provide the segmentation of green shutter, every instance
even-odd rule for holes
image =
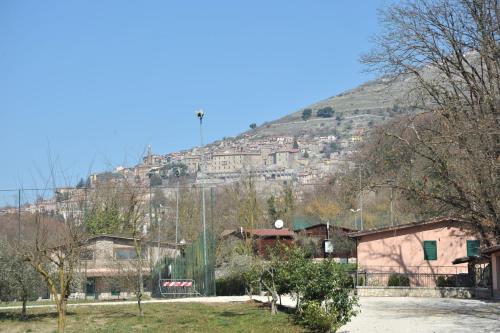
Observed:
[[[478,240],[467,240],[466,242],[467,252],[467,256],[479,256],[480,252],[480,241]]]
[[[436,241],[424,241],[423,247],[424,249],[424,259],[427,260],[437,260],[437,245]]]

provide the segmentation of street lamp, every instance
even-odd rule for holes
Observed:
[[[208,270],[207,253],[206,230],[205,205],[205,187],[204,180],[205,176],[204,173],[205,165],[203,143],[203,137],[202,126],[204,114],[204,111],[201,109],[194,112],[199,120],[200,124],[200,131],[201,165],[200,169],[201,177],[202,203],[202,213],[203,235],[203,253],[204,257],[205,277],[205,288],[209,287],[208,286],[207,274]]]
[[[388,178],[387,183],[390,187],[390,218],[391,226],[394,226],[393,209],[393,189],[395,182],[393,179],[389,179]]]
[[[351,208],[350,211],[354,213],[354,227],[357,228],[356,222],[356,218],[357,212],[361,211],[361,209],[360,208],[356,209],[357,210]]]

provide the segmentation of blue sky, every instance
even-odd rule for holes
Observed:
[[[49,158],[57,167],[58,185],[75,184],[80,177],[117,166],[137,164],[149,143],[155,152],[164,153],[192,147],[198,143],[197,126],[193,111],[200,107],[206,110],[205,131],[207,142],[237,134],[247,129],[250,123],[272,120],[358,85],[369,78],[358,61],[360,54],[370,49],[370,37],[377,32],[377,11],[386,1],[326,1],[216,1],[30,1],[2,0],[0,4],[0,148],[1,158],[0,188],[10,188],[40,186],[49,174]]]

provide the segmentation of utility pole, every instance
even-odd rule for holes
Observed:
[[[178,233],[179,217],[179,174],[180,176],[178,168],[177,170],[176,168],[177,183],[176,192],[176,215],[175,234],[175,248],[177,252],[178,237]]]
[[[155,219],[155,220],[157,224],[157,230],[158,236],[157,234],[158,247],[157,252],[158,250],[157,259],[157,267],[159,267],[160,258],[161,242],[161,238],[160,236],[161,232],[160,223],[162,216],[160,215],[160,219],[158,219],[158,215],[160,214],[161,214],[162,205],[160,203],[160,209],[156,208]],[[160,284],[161,276],[161,268],[158,269],[158,274],[159,282]]]
[[[359,193],[360,199],[359,197],[360,203],[360,223],[361,231],[365,230],[364,229],[363,222],[363,199],[362,180],[362,174],[361,165],[358,165],[359,171],[359,179],[360,195]]]
[[[390,214],[391,226],[394,226],[393,211],[393,188],[391,184],[390,199]]]
[[[202,202],[202,213],[203,235],[203,251],[204,259],[205,277],[204,282],[205,280],[205,291],[208,286],[208,266],[207,253],[206,230],[205,203],[205,161],[203,143],[203,137],[202,126],[204,114],[204,110],[197,110],[196,115],[199,119],[200,125],[199,130],[200,128],[201,161],[201,165],[200,169],[201,177]]]
[[[21,189],[18,189],[18,245],[20,244],[21,234]]]

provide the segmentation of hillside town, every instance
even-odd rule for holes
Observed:
[[[500,0],[374,0],[361,4],[344,1],[318,1],[187,2],[175,1],[127,2],[63,1],[56,6],[46,2],[6,0],[0,4],[0,138],[3,161],[0,176],[0,333],[54,332],[249,333],[261,332],[314,333],[397,333],[500,332]]]

